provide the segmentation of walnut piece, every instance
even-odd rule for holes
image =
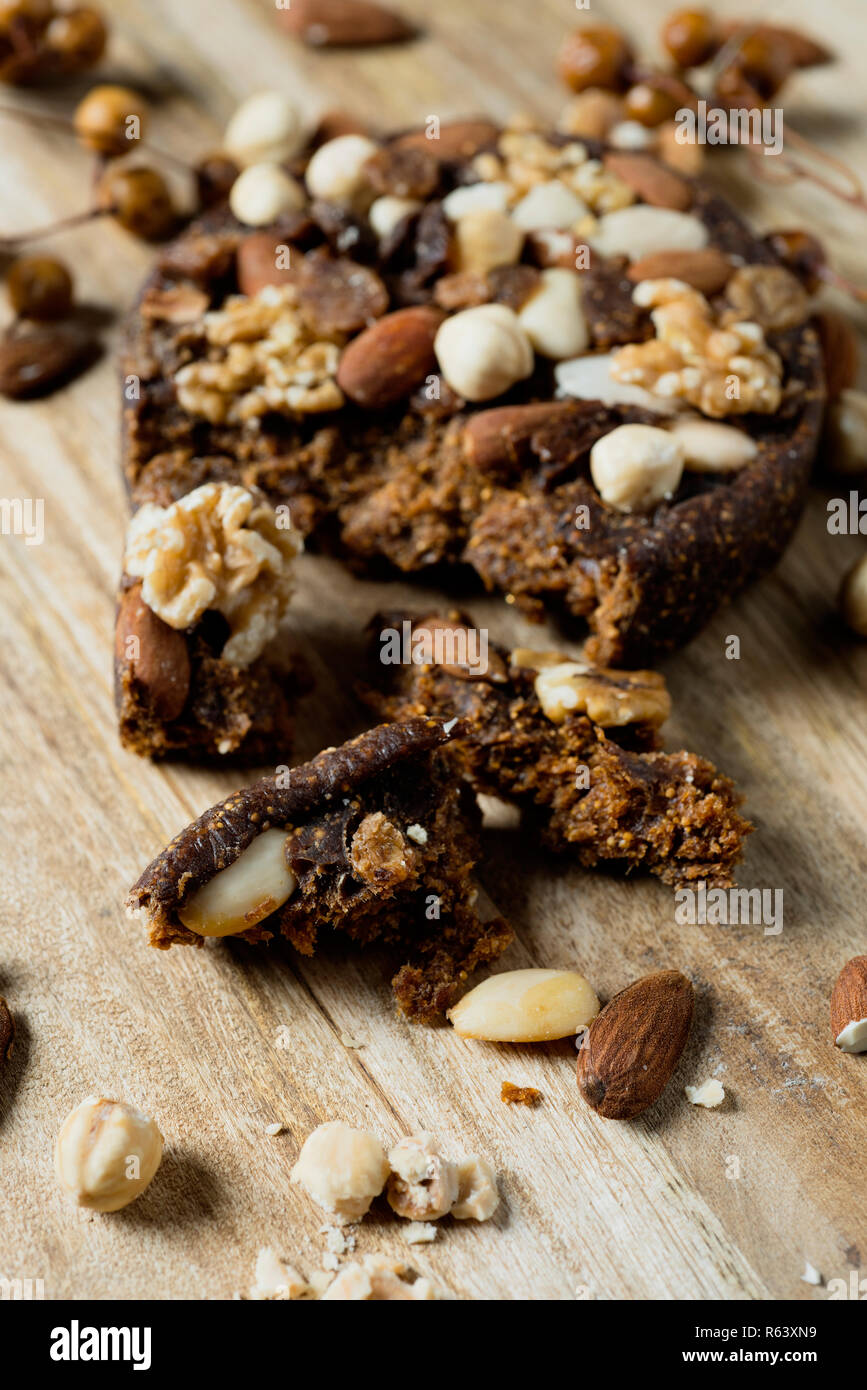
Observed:
[[[648,389],[662,397],[684,399],[712,418],[751,412],[772,413],[778,409],[782,395],[782,361],[768,346],[759,323],[718,318],[705,297],[680,280],[666,279],[639,282],[632,296],[636,304],[650,310],[657,337],[649,342],[628,345],[613,353],[610,372],[616,380]]]
[[[571,714],[585,714],[600,727],[621,727],[635,723],[659,727],[670,715],[671,703],[663,675],[650,671],[621,671],[590,666],[584,663],[567,661],[559,665],[547,666],[540,670],[534,682],[536,693],[544,713],[553,723],[560,724]]]
[[[811,311],[811,301],[805,289],[791,272],[781,266],[747,265],[738,269],[727,283],[726,298],[731,308],[725,319],[748,320],[759,324],[764,331],[780,331],[796,327],[805,322]]]
[[[230,296],[221,309],[204,314],[200,324],[208,355],[180,367],[174,378],[180,405],[191,414],[203,416],[213,424],[236,423],[258,419],[270,410],[288,416],[311,414],[341,408],[345,397],[335,382],[342,340],[317,338],[305,323],[297,307],[297,291],[293,285],[268,285],[252,296]]]
[[[545,188],[544,197],[538,200],[538,206],[568,206],[564,195],[555,201],[554,193],[559,185],[561,196],[568,190],[578,200],[574,218],[568,224],[580,235],[588,235],[594,222],[587,212],[604,213],[621,209],[635,202],[635,193],[619,176],[604,167],[601,161],[589,158],[587,147],[578,140],[557,146],[536,130],[509,128],[500,136],[497,155],[486,153],[476,156],[474,167],[481,181],[488,183],[505,183],[509,189],[509,204],[523,203],[519,218],[526,227],[548,225],[543,214],[540,220],[536,215],[537,200],[528,198],[532,190]],[[564,226],[564,221],[552,212],[551,225]],[[531,206],[534,215],[528,220]]]
[[[147,606],[173,629],[189,628],[209,609],[221,612],[229,622],[230,634],[222,653],[225,660],[241,668],[249,665],[276,634],[292,596],[292,562],[303,546],[293,526],[280,527],[273,509],[242,487],[221,483],[207,483],[165,508],[149,503],[139,509],[128,527],[124,565],[127,574],[142,579],[142,597]]]

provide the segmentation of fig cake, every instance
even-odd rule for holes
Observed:
[[[572,852],[587,866],[608,862],[615,866],[648,871],[676,887],[701,879],[714,886],[728,887],[751,825],[741,814],[733,783],[706,760],[688,751],[662,752],[659,731],[672,705],[663,676],[651,671],[603,668],[557,651],[512,650],[486,641],[484,659],[470,617],[456,612],[412,618],[402,614],[379,614],[372,621],[369,678],[358,686],[359,696],[379,718],[460,717],[462,733],[446,751],[458,777],[476,790],[521,808],[523,827],[556,852]],[[399,632],[411,660],[385,660],[385,639]]]
[[[455,778],[444,749],[459,733],[458,720],[423,718],[377,726],[341,747],[327,749],[302,766],[263,779],[235,793],[180,832],[143,873],[130,892],[127,907],[147,920],[152,945],[164,949],[180,943],[201,946],[206,937],[240,936],[252,943],[282,935],[300,953],[312,956],[320,939],[340,933],[360,946],[381,940],[401,961],[392,983],[399,1009],[412,1020],[435,1021],[456,1000],[472,970],[502,954],[513,937],[509,926],[491,910],[487,915],[472,876],[478,853],[479,812],[467,787]]]
[[[533,617],[547,613],[587,627],[589,659],[610,666],[642,666],[693,637],[723,601],[777,561],[798,523],[818,435],[824,392],[821,356],[806,290],[716,192],[640,153],[614,150],[570,135],[474,120],[377,139],[355,133],[336,136],[277,171],[271,201],[249,197],[247,179],[164,250],[129,320],[122,372],[139,385],[124,398],[124,469],[134,505],[169,506],[203,484],[224,483],[263,490],[273,506],[287,505],[297,531],[354,566],[433,579],[454,570],[459,581],[501,591]]]

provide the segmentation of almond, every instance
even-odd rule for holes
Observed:
[[[770,44],[777,49],[785,49],[791,65],[799,68],[823,64],[831,60],[833,56],[830,50],[800,31],[788,27],[764,24],[756,26],[749,24],[745,26],[743,21],[726,21],[721,28],[722,37],[727,41],[741,34],[752,39],[759,39]]]
[[[96,345],[89,335],[72,326],[39,329],[6,337],[0,343],[0,394],[16,399],[22,399],[42,394],[58,386],[91,361],[96,351]]]
[[[272,230],[261,230],[244,237],[238,247],[236,258],[238,285],[241,294],[253,296],[266,286],[286,284],[292,275],[291,268],[278,266],[278,246],[286,244],[279,233]]]
[[[835,1044],[844,1052],[856,1053],[867,1051],[867,956],[858,956],[849,960],[840,972],[833,989],[830,1005],[831,1026]]]
[[[349,47],[392,43],[402,41],[414,36],[415,30],[403,17],[394,11],[371,0],[292,0],[290,7],[278,9],[278,16],[285,27],[308,45],[314,47],[344,46]]]
[[[524,1042],[546,1041],[573,1036],[598,1016],[599,1002],[587,979],[575,971],[531,968],[495,974],[467,993],[447,1015],[459,1036],[487,1041]]]
[[[537,430],[553,424],[558,424],[572,416],[579,418],[580,410],[572,401],[554,401],[535,404],[501,407],[479,412],[472,416],[463,433],[464,452],[468,461],[482,471],[497,470],[505,465],[525,463],[531,440]]]
[[[470,158],[486,146],[495,142],[499,134],[498,128],[487,120],[466,120],[442,125],[437,133],[429,135],[426,130],[412,131],[398,137],[395,143],[400,147],[415,147],[426,151],[439,161],[447,161]]]
[[[118,611],[115,635],[115,658],[120,667],[130,667],[134,680],[144,689],[158,718],[167,721],[178,718],[186,701],[190,683],[190,661],[186,640],[183,633],[170,627],[146,605],[142,597],[140,583],[123,592]]]
[[[833,402],[842,392],[854,386],[857,376],[859,353],[858,341],[852,324],[845,316],[835,311],[826,309],[814,314],[814,324],[818,333],[822,350],[828,399]]]
[[[610,151],[604,155],[605,166],[628,185],[637,196],[650,205],[678,211],[686,211],[691,207],[693,200],[692,189],[687,181],[652,157],[644,154],[622,151]]]
[[[380,409],[405,397],[431,373],[435,371],[434,338],[445,315],[426,305],[398,310],[384,316],[349,343],[342,355],[337,374],[337,383],[347,396],[366,409]]]
[[[604,1118],[632,1119],[657,1100],[671,1077],[687,1041],[694,1008],[694,990],[688,978],[673,969],[646,976],[617,994],[594,1020],[582,1042],[577,1069],[578,1088],[583,1099]]]
[[[724,253],[714,248],[707,248],[702,250],[670,250],[651,253],[634,262],[626,272],[628,279],[634,283],[646,280],[674,278],[682,281],[707,296],[720,293],[736,268]]]
[[[4,998],[0,997],[0,1063],[9,1059],[12,1051],[15,1034],[14,1019]]]

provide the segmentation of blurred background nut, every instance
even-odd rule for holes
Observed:
[[[490,399],[503,393],[518,381],[530,375],[534,366],[534,355],[531,343],[514,312],[504,305],[482,305],[456,313],[440,326],[435,341],[435,352],[443,374],[450,387],[467,400],[478,401]]]
[[[655,253],[678,250],[697,251],[707,246],[708,233],[704,223],[692,214],[671,209],[640,204],[616,210],[605,214],[590,238],[593,249],[602,255],[611,257],[623,255],[633,262]]]
[[[499,1204],[499,1197],[496,1174],[488,1160],[479,1155],[471,1155],[458,1164],[458,1198],[451,1210],[451,1215],[459,1220],[472,1219],[485,1222],[494,1214]]]
[[[427,1131],[402,1139],[389,1151],[388,1160],[391,1170],[386,1193],[388,1202],[397,1215],[416,1221],[434,1221],[447,1214],[458,1199],[459,1186],[456,1166],[441,1155],[436,1137]]]
[[[589,343],[589,332],[582,306],[580,276],[570,269],[550,268],[542,271],[540,287],[520,309],[518,318],[535,351],[546,357],[558,360],[570,358],[585,351]]]
[[[677,490],[681,480],[684,464],[684,448],[676,437],[667,431],[654,426],[629,424],[619,426],[594,444],[590,456],[590,468],[592,479],[603,501],[619,511],[628,512],[650,510]]]
[[[455,229],[455,261],[457,270],[484,274],[495,267],[514,264],[520,256],[525,234],[508,214],[493,208],[478,208],[468,212],[457,221]]]
[[[563,133],[592,139],[604,140],[611,129],[623,119],[623,101],[618,95],[600,88],[588,88],[570,100],[560,113],[557,122],[557,129]]]
[[[544,1041],[573,1036],[593,1019],[599,1011],[599,1001],[586,979],[577,972],[534,968],[495,974],[468,992],[447,1015],[456,1031],[462,1037],[501,1042],[527,1042]]]
[[[264,226],[276,221],[282,214],[302,209],[305,200],[302,188],[290,175],[277,164],[271,161],[250,165],[242,171],[232,186],[229,198],[230,209],[238,221],[250,226]]]
[[[661,33],[662,44],[677,65],[683,68],[702,66],[712,58],[722,45],[723,37],[717,21],[707,10],[695,8],[673,12],[664,23]]]
[[[92,7],[78,7],[66,12],[56,14],[51,20],[45,32],[45,42],[47,47],[59,60],[63,69],[74,70],[92,65],[101,58],[107,44],[107,29],[101,14]]]
[[[74,126],[80,140],[88,148],[102,155],[116,156],[127,152],[144,133],[147,110],[146,104],[141,96],[130,88],[114,85],[101,85],[93,88],[78,105],[74,113]]]
[[[12,1053],[15,1035],[15,1028],[14,1019],[5,999],[0,996],[0,1063],[7,1061]]]
[[[745,432],[728,425],[701,419],[686,419],[672,423],[671,432],[681,445],[684,452],[684,466],[688,471],[702,473],[725,473],[743,468],[758,456],[758,446],[753,438]]]
[[[592,25],[576,30],[564,39],[558,55],[558,71],[562,81],[576,93],[589,88],[617,89],[622,85],[624,70],[631,59],[631,51],[623,35],[612,26]]]
[[[156,1173],[162,1157],[163,1138],[153,1120],[138,1109],[125,1103],[93,1096],[84,1100],[66,1119],[59,1133],[55,1148],[55,1173],[62,1187],[75,1198],[79,1206],[102,1212],[114,1212],[128,1205],[144,1191]]]
[[[301,119],[293,102],[281,92],[269,90],[253,94],[237,108],[227,126],[223,141],[224,152],[242,167],[266,161],[281,163],[298,154],[306,138]]]
[[[49,257],[33,256],[15,261],[7,272],[6,285],[11,305],[16,314],[39,320],[47,320],[61,318],[69,312],[72,304],[72,280],[69,272],[62,262]]]
[[[842,475],[859,474],[867,470],[867,393],[852,389],[844,389],[836,400],[829,405],[825,418],[825,439],[824,458],[829,469]]]
[[[184,926],[202,936],[221,937],[236,934],[252,927],[283,905],[295,891],[297,880],[287,865],[285,856],[286,832],[275,827],[260,833],[232,864],[220,871],[178,908],[178,915]]]
[[[390,195],[382,195],[373,202],[368,213],[368,219],[372,229],[381,242],[388,237],[403,219],[421,211],[423,204],[418,200]]]
[[[341,1121],[323,1123],[309,1135],[291,1172],[291,1180],[302,1185],[315,1202],[334,1217],[338,1224],[348,1224],[360,1220],[368,1210],[374,1198],[382,1192],[389,1175],[389,1164],[382,1144],[372,1133],[351,1128]]]
[[[359,195],[368,191],[373,192],[369,185],[365,168],[366,161],[379,152],[379,146],[365,135],[347,134],[328,141],[313,154],[305,173],[306,186],[312,198],[344,204],[352,204]]]
[[[177,225],[177,214],[166,182],[158,172],[149,168],[112,167],[107,170],[99,184],[99,196],[102,207],[111,213],[126,230],[147,241],[159,241],[169,236]]]
[[[867,555],[856,563],[846,575],[841,588],[839,603],[842,615],[849,628],[859,636],[867,637]]]
[[[589,210],[585,202],[580,198],[560,180],[556,179],[535,185],[514,208],[512,215],[515,223],[526,231],[551,228],[558,229],[570,228],[586,216]]]

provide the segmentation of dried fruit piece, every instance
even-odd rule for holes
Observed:
[[[356,332],[384,314],[388,306],[388,292],[380,277],[373,270],[344,258],[333,258],[318,253],[307,256],[299,268],[296,281],[299,310],[313,332],[323,337],[330,337],[336,334]]]
[[[394,143],[400,147],[415,147],[426,151],[435,159],[441,162],[472,158],[478,151],[495,142],[499,134],[499,127],[486,120],[467,120],[445,124],[429,130],[413,131],[398,137]]]
[[[694,995],[692,984],[682,973],[671,970],[649,975],[633,983],[614,997],[591,1024],[580,1048],[577,1071],[578,1087],[582,1098],[605,1119],[632,1119],[658,1099],[672,1075],[686,1043],[693,1017]]]
[[[502,1042],[525,1042],[544,1041],[573,1036],[595,1018],[599,1008],[599,1001],[585,978],[577,972],[534,968],[500,973],[492,976],[466,994],[447,1015],[460,1037]]]
[[[123,592],[120,600],[115,633],[115,655],[117,662],[131,667],[133,677],[145,691],[157,717],[167,721],[177,718],[183,709],[189,690],[191,674],[189,655],[186,640],[182,632],[175,631],[151,610],[142,598],[140,583]]]
[[[508,1081],[503,1081],[501,1085],[501,1102],[511,1105],[518,1104],[533,1108],[539,1105],[542,1099],[542,1093],[536,1088],[529,1086],[518,1086]]]
[[[425,200],[432,194],[439,180],[439,170],[436,161],[428,151],[414,147],[403,147],[393,144],[377,150],[365,163],[364,170],[368,182],[379,194],[387,194],[402,198]]]
[[[380,409],[406,397],[436,368],[434,338],[445,315],[426,305],[399,310],[386,315],[351,341],[342,354],[336,378],[338,385],[348,397],[366,409]]]
[[[263,230],[246,235],[239,244],[236,257],[238,286],[241,293],[250,296],[255,295],[267,285],[285,285],[292,277],[292,265],[285,265],[278,248],[286,243],[280,231]]]
[[[832,1032],[836,1046],[845,1052],[858,1053],[867,1051],[867,956],[858,956],[849,960],[839,974],[832,992],[830,1010]]]
[[[398,12],[370,0],[293,0],[290,6],[278,8],[278,18],[289,31],[311,47],[352,47],[394,43],[414,37],[416,31]]]

